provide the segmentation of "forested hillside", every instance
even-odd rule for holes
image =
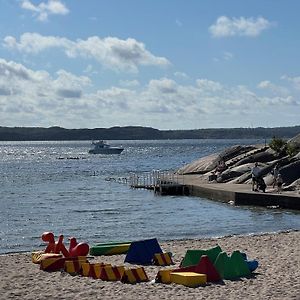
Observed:
[[[129,126],[125,127],[100,128],[88,129],[67,129],[59,127],[42,128],[38,127],[0,127],[0,141],[32,141],[55,140],[95,140],[99,139],[110,140],[139,140],[162,139],[244,139],[253,138],[266,139],[274,137],[281,138],[290,138],[295,136],[300,133],[300,126],[288,127],[265,128],[261,127],[255,128],[223,128],[207,129],[185,130],[159,130],[154,128],[134,126]]]

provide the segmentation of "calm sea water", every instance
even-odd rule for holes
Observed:
[[[156,170],[174,170],[203,156],[220,151],[231,145],[259,143],[263,141],[243,140],[174,140],[170,141],[111,141],[111,145],[123,145],[125,149],[121,155],[92,155],[86,154],[91,145],[88,141],[65,142],[0,142],[0,168],[1,172],[0,183],[0,253],[30,251],[45,247],[40,237],[44,231],[52,231],[55,235],[64,234],[65,238],[75,236],[80,241],[86,241],[91,245],[95,243],[111,241],[133,240],[156,237],[161,241],[173,239],[223,236],[233,234],[247,234],[263,232],[271,232],[292,229],[300,229],[300,214],[296,212],[261,208],[236,207],[197,197],[171,196],[159,196],[148,190],[132,189],[127,185],[118,181],[119,178],[128,178],[131,173],[141,173]]]

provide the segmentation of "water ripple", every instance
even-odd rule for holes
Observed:
[[[76,236],[79,241],[86,241],[90,244],[115,240],[132,240],[156,237],[161,240],[221,236],[235,234],[246,234],[293,229],[300,229],[300,214],[296,212],[261,208],[236,207],[195,197],[157,197],[151,191],[130,189],[127,184],[121,184],[116,180],[107,180],[107,178],[128,178],[131,172],[149,172],[153,170],[166,170],[175,169],[200,157],[220,151],[229,146],[242,143],[257,144],[259,141],[215,140],[181,140],[179,141],[112,141],[114,145],[122,144],[125,148],[124,153],[117,156],[106,156],[88,155],[89,143],[84,141],[72,142],[0,142],[0,165],[1,173],[0,182],[1,204],[0,225],[0,253],[26,251],[45,247],[40,235],[45,231],[51,231],[57,236],[64,233],[66,244],[68,236]],[[66,159],[69,157],[77,157],[80,159]]]

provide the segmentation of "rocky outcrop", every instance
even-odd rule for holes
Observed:
[[[300,178],[300,160],[296,160],[298,161],[292,162],[280,168],[280,173],[282,176],[284,182],[288,185]]]
[[[286,189],[284,190],[291,191],[300,191],[300,179],[295,180],[293,183],[292,183],[284,188]]]
[[[299,150],[300,150],[300,134],[298,134],[298,135],[294,137],[288,141],[288,144],[290,144]]]
[[[285,156],[277,153],[267,146],[244,146],[238,145],[228,148],[221,152],[210,155],[199,159],[179,169],[176,173],[184,175],[191,174],[199,174],[199,180],[203,180],[203,182],[208,182],[214,176],[216,177],[216,181],[222,183],[233,183],[237,184],[246,183],[251,183],[251,170],[255,163],[257,162],[260,169],[260,174],[267,185],[272,185],[273,181],[273,176],[271,172],[276,164],[279,166],[279,171],[282,176],[284,184],[284,189],[291,190],[300,190],[300,134],[287,142],[290,143],[299,150],[293,157]],[[224,170],[220,171],[218,168],[218,164],[221,160],[224,161],[226,166]]]
[[[262,148],[259,152],[249,155],[243,159],[242,159],[235,165],[243,165],[248,163],[261,162],[267,162],[275,159],[277,157],[272,153],[269,152],[271,151],[264,151],[268,149],[266,148]]]
[[[181,174],[204,174],[211,171],[215,169],[219,160],[220,159],[219,154],[214,154],[207,156],[193,162],[179,169],[176,173]]]
[[[176,174],[204,174],[213,170],[216,169],[217,165],[220,160],[224,160],[226,162],[234,158],[244,154],[251,150],[256,149],[255,146],[243,146],[238,145],[230,147],[224,150],[220,153],[216,153],[199,159],[177,170]]]

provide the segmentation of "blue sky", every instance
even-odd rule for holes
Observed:
[[[300,0],[254,0],[250,1],[230,0],[190,1],[178,0],[90,0],[86,1],[72,0],[0,0],[0,126],[37,126],[42,127],[59,126],[67,128],[88,128],[122,126],[146,126],[162,129],[187,129],[231,127],[270,127],[299,125],[300,116]]]

